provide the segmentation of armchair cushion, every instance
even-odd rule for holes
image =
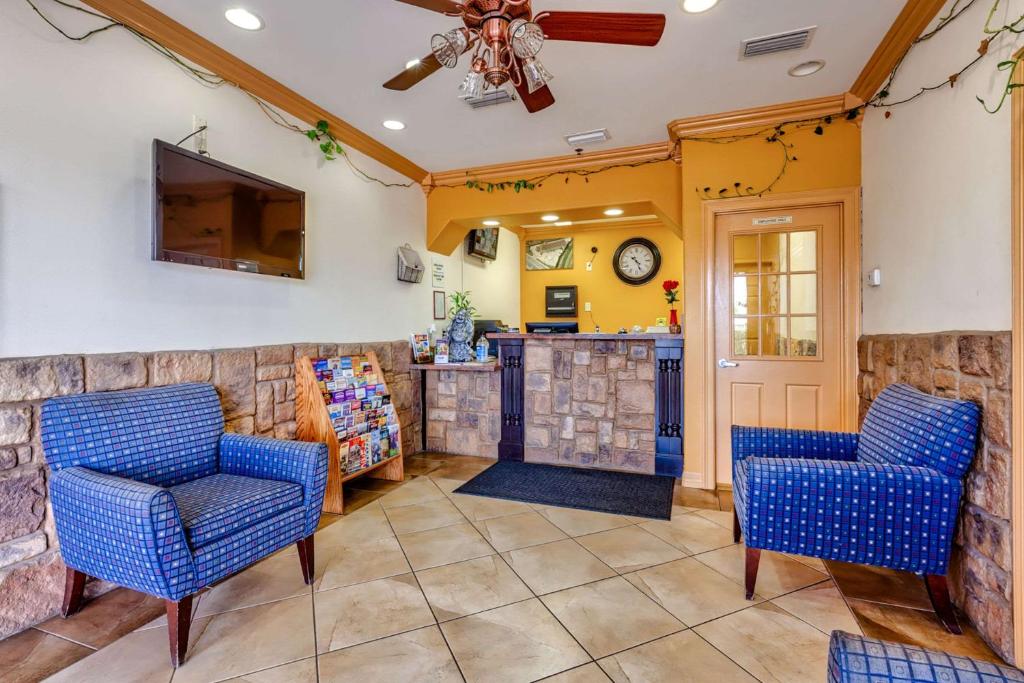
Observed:
[[[858,434],[854,433],[732,426],[732,452],[734,461],[742,460],[748,457],[793,458],[839,460],[855,460],[857,454]]]
[[[215,474],[172,487],[168,489],[176,504],[191,547],[197,548],[246,528],[286,510],[303,507],[303,488],[298,484],[226,474]]]
[[[871,564],[922,573],[945,574],[962,488],[961,481],[927,468],[840,461],[773,458],[749,458],[736,464],[735,501],[746,544],[751,547],[851,562]]]
[[[828,683],[993,683],[1024,682],[1024,673],[1017,669],[988,662],[923,649],[918,647],[883,641],[833,630],[830,641],[828,672]]]
[[[50,492],[63,559],[68,566],[84,573],[163,598],[174,600],[195,592],[199,587],[192,557],[174,499],[167,490],[153,485],[91,471],[83,467],[66,467],[50,476]]]

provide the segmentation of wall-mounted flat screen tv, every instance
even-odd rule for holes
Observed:
[[[496,260],[499,232],[499,228],[484,228],[471,230],[467,237],[467,254],[481,258],[491,260]]]
[[[154,215],[153,256],[154,260],[295,278],[304,278],[304,192],[227,165],[159,140],[154,140]]]

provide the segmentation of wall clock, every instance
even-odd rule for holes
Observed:
[[[661,255],[656,245],[648,239],[636,237],[624,241],[615,252],[613,259],[614,270],[619,279],[630,285],[642,285],[652,280],[657,274],[661,266]]]

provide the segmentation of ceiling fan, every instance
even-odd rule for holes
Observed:
[[[472,52],[469,72],[460,87],[460,97],[467,99],[482,96],[488,88],[497,89],[511,83],[529,112],[537,112],[553,104],[555,100],[548,86],[552,76],[537,57],[546,39],[653,47],[659,43],[667,20],[664,14],[569,11],[546,11],[534,14],[529,0],[397,0],[411,5],[462,19],[464,26],[433,36],[431,40],[431,54],[420,60],[410,62],[404,71],[384,84],[385,89],[407,90],[443,67],[455,68],[461,55]]]

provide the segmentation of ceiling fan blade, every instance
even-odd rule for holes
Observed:
[[[392,90],[404,91],[410,88],[442,68],[443,67],[432,53],[419,61],[419,63],[405,69],[400,73],[384,84],[385,88]]]
[[[521,100],[529,113],[535,113],[555,104],[555,99],[550,89],[546,85],[533,93],[529,93],[527,83],[520,64],[519,69],[519,74],[520,84],[515,86]]]
[[[547,38],[551,40],[559,40],[643,46],[656,46],[663,34],[667,18],[662,14],[640,13],[616,13],[564,11],[542,12],[535,20],[542,27]]]
[[[448,14],[459,14],[462,9],[462,5],[452,0],[399,0],[397,1],[416,6],[428,10]]]

